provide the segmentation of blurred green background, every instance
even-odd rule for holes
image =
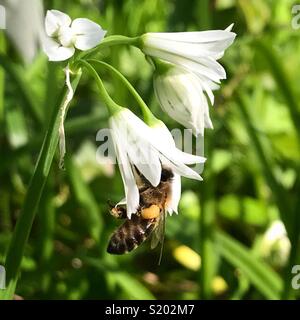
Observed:
[[[167,218],[166,239],[162,262],[158,267],[159,249],[151,250],[148,242],[129,255],[112,256],[105,253],[109,237],[119,223],[109,215],[107,200],[118,201],[123,197],[123,187],[118,168],[110,164],[100,166],[95,159],[97,147],[96,132],[108,126],[106,110],[99,98],[94,81],[84,73],[65,121],[67,153],[64,170],[59,169],[57,151],[37,212],[21,264],[21,272],[17,285],[15,298],[36,299],[272,299],[300,298],[300,291],[292,288],[292,265],[299,264],[300,158],[299,142],[300,136],[300,30],[292,29],[292,6],[297,2],[286,0],[214,0],[149,0],[105,0],[43,1],[44,11],[54,8],[67,13],[73,18],[86,17],[95,21],[108,31],[108,35],[118,34],[136,36],[148,31],[191,31],[211,29],[224,29],[233,22],[237,38],[221,60],[227,72],[227,78],[216,93],[216,102],[210,113],[215,129],[205,131],[205,155],[208,159],[203,172],[204,181],[200,182],[184,179],[179,214]],[[48,63],[46,56],[39,51],[34,59],[24,58],[18,49],[22,44],[22,36],[16,39],[1,29],[0,43],[0,264],[4,264],[6,252],[22,207],[51,113],[64,84],[63,63]],[[129,79],[156,115],[166,123],[170,130],[179,126],[161,111],[153,93],[151,68],[140,50],[124,46],[118,46],[102,51],[100,58],[116,67]],[[100,70],[101,75],[114,99],[121,105],[130,106],[139,115],[136,103],[128,91],[119,81]],[[26,29],[19,19],[19,28]]]

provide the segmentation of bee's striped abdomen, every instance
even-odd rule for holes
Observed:
[[[123,254],[131,251],[140,245],[144,241],[145,241],[154,229],[156,219],[144,219],[137,215],[132,215],[131,220],[127,219],[113,234],[108,245],[107,252],[111,254]]]

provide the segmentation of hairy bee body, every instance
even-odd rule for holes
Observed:
[[[130,219],[126,219],[126,221],[115,231],[111,237],[107,250],[108,253],[115,254],[123,254],[131,251],[137,247],[147,239],[153,230],[155,226],[157,218],[151,219],[145,219],[141,216],[134,213]]]
[[[131,219],[126,218],[125,222],[115,230],[111,237],[107,250],[108,253],[113,254],[123,254],[132,251],[145,241],[154,231],[157,231],[159,225],[164,222],[165,208],[171,196],[171,181],[173,177],[173,172],[169,169],[163,167],[162,171],[160,184],[156,187],[153,187],[144,176],[138,173],[140,200],[139,207],[136,213],[132,215]],[[124,213],[126,213],[126,209],[121,206],[117,206],[111,209],[111,214],[116,217],[119,215],[119,217],[124,217]],[[164,228],[160,228],[159,233],[163,232]],[[158,234],[159,237],[164,235]]]

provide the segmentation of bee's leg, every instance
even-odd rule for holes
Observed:
[[[110,209],[109,210],[110,214],[114,217],[118,219],[123,219],[127,218],[127,211],[125,206],[120,206],[112,204],[112,202],[108,200],[108,204]]]
[[[154,204],[146,208],[141,209],[141,215],[143,218],[144,219],[153,219],[158,217],[160,213],[161,210],[159,206]]]

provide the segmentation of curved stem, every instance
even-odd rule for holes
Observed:
[[[104,38],[102,41],[98,46],[90,50],[83,52],[78,55],[78,59],[86,59],[90,56],[96,53],[102,49],[108,47],[116,45],[131,45],[139,47],[138,46],[140,41],[140,37],[133,37],[133,38],[120,35],[114,35]]]
[[[87,69],[91,76],[93,76],[97,84],[99,91],[99,92],[107,107],[110,114],[112,115],[116,112],[123,108],[116,103],[114,101],[107,92],[103,83],[95,69],[93,68],[91,64],[86,61],[82,60],[79,60],[78,63],[83,66]]]
[[[89,59],[88,61],[92,63],[98,64],[105,67],[114,73],[125,85],[138,103],[143,114],[144,119],[147,124],[151,124],[155,118],[154,116],[146,104],[138,93],[132,85],[125,76],[112,66],[102,61],[100,61],[93,59]]]

